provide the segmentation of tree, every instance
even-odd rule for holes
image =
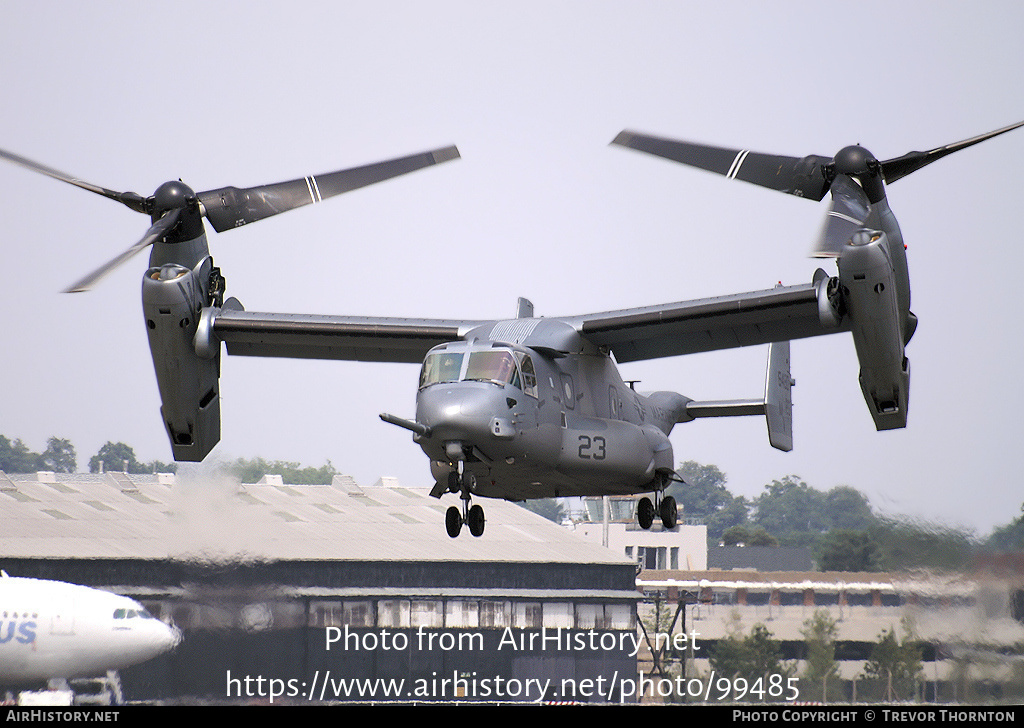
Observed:
[[[673,483],[666,490],[666,494],[674,497],[682,513],[703,519],[708,529],[708,541],[718,544],[725,529],[746,523],[748,506],[743,496],[734,496],[725,486],[727,478],[716,465],[703,465],[693,461],[686,461],[679,466],[677,473],[686,483]]]
[[[750,531],[746,526],[738,525],[726,529],[722,534],[721,543],[726,546],[730,547],[748,543],[750,536]]]
[[[806,546],[828,528],[828,520],[825,494],[811,487],[793,474],[764,487],[765,491],[754,501],[755,511],[753,522],[778,537],[783,544],[794,546]]]
[[[959,570],[968,568],[973,560],[977,544],[972,533],[966,530],[945,525],[890,516],[879,518],[869,530],[872,539],[878,544],[880,552],[879,567],[883,570],[926,568],[949,570]]]
[[[989,538],[986,545],[991,549],[1001,551],[1017,550],[1024,549],[1024,515],[1022,515],[1005,526],[1001,527],[995,529]],[[1022,514],[1024,514],[1024,505],[1021,508]]]
[[[902,640],[897,639],[894,629],[890,627],[879,635],[879,641],[874,645],[869,659],[865,665],[863,676],[864,689],[870,697],[886,701],[911,700],[916,696],[917,683],[922,675],[922,649],[908,624],[904,622],[906,634]]]
[[[880,550],[878,545],[867,531],[860,531],[833,529],[821,540],[819,554],[819,566],[822,571],[845,571],[854,572],[858,571],[869,572],[879,570]]]
[[[751,530],[745,526],[733,526],[723,532],[721,541],[724,546],[735,546],[739,545],[767,547],[778,547],[779,543],[774,537],[767,533],[763,527],[758,527]]]
[[[89,462],[90,473],[98,473],[100,469],[100,463],[102,463],[104,472],[127,472],[133,474],[144,474],[150,472],[145,465],[138,461],[132,448],[122,442],[114,443],[108,441]]]
[[[0,470],[9,473],[27,473],[34,472],[40,469],[40,455],[29,450],[27,446],[18,438],[12,442],[4,436],[0,435]]]
[[[850,486],[841,485],[833,488],[825,494],[826,513],[832,529],[856,530],[864,530],[873,525],[875,519],[867,499],[861,492]]]
[[[329,484],[338,472],[329,460],[320,468],[307,467],[303,468],[298,462],[282,461],[267,461],[262,458],[258,457],[250,460],[240,458],[233,462],[222,466],[228,473],[245,483],[255,483],[268,474],[280,475],[283,483],[308,485],[321,484]]]
[[[831,618],[828,610],[821,609],[815,611],[811,619],[805,621],[801,632],[805,640],[805,668],[803,678],[808,684],[805,690],[801,690],[801,699],[828,701],[828,682],[838,677],[838,664],[835,658],[835,643],[838,636],[837,621]]]
[[[47,443],[47,447],[40,457],[40,464],[43,469],[55,472],[66,473],[76,473],[77,465],[75,448],[69,440],[50,437]]]
[[[738,617],[734,617],[734,623],[727,638],[719,640],[709,653],[709,661],[714,674],[730,678],[743,678],[752,696],[763,690],[759,695],[765,699],[769,699],[768,688],[771,677],[777,675],[784,678],[792,674],[794,668],[790,665],[783,665],[780,643],[774,640],[771,633],[764,625],[759,623],[754,625],[749,635],[744,637],[739,627]]]

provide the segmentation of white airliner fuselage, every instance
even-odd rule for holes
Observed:
[[[178,630],[151,616],[141,604],[127,597],[96,589],[62,582],[3,576],[0,580],[0,684],[17,684],[56,678],[91,677],[145,661],[173,647],[181,639]]]

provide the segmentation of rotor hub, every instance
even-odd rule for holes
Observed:
[[[867,174],[874,174],[877,170],[877,161],[868,150],[858,145],[852,145],[844,148],[837,153],[834,158],[835,173],[856,176]]]
[[[161,214],[174,209],[185,208],[191,200],[195,200],[195,193],[189,186],[180,181],[169,181],[159,186],[153,196],[153,209],[155,214]]]

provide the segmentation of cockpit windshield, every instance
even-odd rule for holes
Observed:
[[[437,383],[458,381],[462,369],[463,353],[441,352],[427,354],[423,364],[420,380],[420,388]]]
[[[467,354],[462,352],[441,351],[429,353],[423,363],[419,385],[421,389],[433,384],[460,381],[483,381],[501,385],[510,385],[519,389],[532,396],[537,397],[537,380],[531,356],[523,352],[495,348],[487,350],[471,351]],[[465,373],[461,372],[465,362]]]
[[[471,352],[465,379],[475,381],[488,381],[498,384],[509,384],[521,388],[518,370],[515,359],[510,351],[503,350]]]

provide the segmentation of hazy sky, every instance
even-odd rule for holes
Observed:
[[[450,318],[493,318],[514,316],[517,295],[532,298],[538,315],[579,314],[807,282],[819,264],[834,273],[834,263],[806,258],[827,206],[738,183],[608,145],[621,128],[788,155],[823,154],[860,142],[883,159],[956,141],[1023,119],[1024,6],[1017,2],[856,3],[538,2],[503,3],[183,2],[168,4],[3,2],[0,55],[4,78],[0,146],[107,187],[149,194],[162,182],[180,177],[197,190],[268,183],[457,143],[463,159],[223,234],[210,233],[212,251],[232,294],[250,310]],[[1024,129],[939,162],[888,188],[907,243],[915,312],[922,322],[907,351],[913,367],[908,429],[877,434],[858,387],[856,358],[849,334],[793,344],[795,451],[772,451],[761,418],[702,421],[678,426],[673,435],[676,459],[718,464],[734,492],[755,497],[770,480],[793,473],[821,490],[848,483],[867,493],[875,507],[987,530],[1019,515],[1024,495],[1016,457],[1022,446],[1021,327],[1018,279],[1024,257],[1019,211]],[[170,460],[139,300],[143,255],[84,295],[58,291],[142,237],[148,220],[113,202],[10,165],[0,167],[4,330],[0,361],[0,432],[42,451],[50,434],[72,439],[82,467],[106,440],[128,442],[142,460]],[[411,486],[431,483],[426,458],[406,432],[378,420],[381,411],[412,417],[418,371],[414,365],[223,358],[223,439],[211,458],[260,457],[333,465],[366,485],[388,474]],[[699,399],[759,396],[763,386],[765,347],[622,366],[641,390],[674,389]]]

